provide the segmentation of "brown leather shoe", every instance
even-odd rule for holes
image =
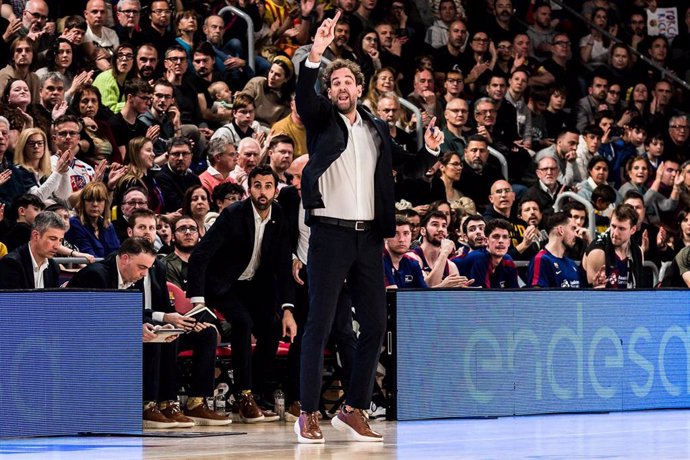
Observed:
[[[252,394],[242,394],[238,403],[240,420],[245,423],[255,423],[263,421],[265,417],[261,410],[256,403]]]
[[[323,435],[319,426],[318,417],[318,411],[313,412],[302,412],[294,425],[294,431],[297,436],[298,443],[314,444],[319,443],[324,443]]]
[[[298,401],[293,401],[290,405],[285,411],[285,420],[288,422],[295,422],[300,417],[301,413],[301,403]]]
[[[264,418],[260,421],[263,422],[273,422],[278,421],[280,420],[280,416],[275,412],[269,409],[266,409],[262,407],[259,407],[259,409],[264,416]]]
[[[194,420],[184,415],[180,408],[179,402],[175,401],[168,401],[166,408],[161,410],[162,414],[169,419],[173,420],[178,423],[177,428],[186,428],[193,427],[195,424]]]
[[[340,413],[331,420],[332,426],[340,431],[347,433],[353,440],[363,442],[383,442],[383,436],[370,428],[367,417],[361,409],[354,408],[352,412],[346,412],[344,406]]]
[[[152,428],[156,429],[173,428],[178,426],[178,423],[162,414],[157,403],[151,401],[143,412],[143,428]]]
[[[231,419],[225,416],[210,410],[205,400],[198,406],[193,409],[185,408],[185,415],[198,425],[203,426],[226,426],[232,423]]]

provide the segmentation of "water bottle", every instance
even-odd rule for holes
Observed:
[[[215,390],[214,395],[214,402],[215,412],[222,416],[226,416],[226,396],[229,390],[228,384],[223,382],[219,383]]]
[[[274,403],[275,411],[278,415],[280,420],[285,420],[285,397],[283,391],[280,389],[276,389],[274,393]]]

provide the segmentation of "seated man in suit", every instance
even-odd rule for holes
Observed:
[[[0,259],[0,289],[23,289],[46,288],[58,288],[59,270],[58,264],[52,260],[61,244],[66,228],[64,221],[56,213],[48,211],[39,213],[33,221],[29,243],[24,244]]]
[[[230,424],[231,420],[210,410],[206,403],[206,397],[212,397],[215,385],[214,379],[216,343],[216,331],[210,323],[197,321],[193,318],[185,317],[173,310],[167,288],[166,264],[156,259],[147,274],[133,285],[144,293],[144,310],[155,322],[171,324],[178,328],[189,331],[178,340],[178,351],[193,349],[193,355],[190,395],[183,413],[178,406],[176,392],[166,399],[161,399],[160,406],[161,411],[165,416],[178,422],[178,427],[198,425],[215,426],[222,426]],[[128,237],[142,238],[153,244],[156,237],[156,222],[155,213],[148,209],[136,209],[129,217]],[[172,371],[164,376],[173,382],[169,387],[177,389],[175,370],[177,366],[174,354],[169,362],[161,363],[161,371],[163,375],[163,366],[169,367]],[[144,363],[149,354],[150,347],[144,347]]]
[[[117,251],[100,261],[87,266],[75,274],[68,284],[69,288],[100,289],[129,289],[146,276],[156,260],[156,252],[151,242],[144,238],[128,238],[121,245]],[[143,414],[144,428],[165,428],[193,426],[193,422],[180,423],[162,413],[157,401],[168,401],[176,398],[177,389],[174,378],[167,378],[169,373],[173,377],[176,370],[177,347],[175,343],[167,344],[154,343],[144,347],[143,366],[143,393],[144,409]],[[153,323],[152,315],[144,313],[145,325]],[[148,336],[145,331],[144,336],[145,342]]]

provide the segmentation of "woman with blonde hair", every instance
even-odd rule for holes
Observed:
[[[398,87],[396,79],[397,74],[391,67],[383,67],[375,71],[371,78],[366,96],[362,103],[369,108],[375,113],[377,109],[379,99],[385,94],[392,92],[397,96],[400,97],[401,93]]]
[[[135,137],[128,143],[125,161],[127,169],[125,175],[121,178],[116,187],[114,202],[119,205],[127,190],[134,186],[140,186],[147,190],[148,194],[148,208],[158,214],[162,213],[163,207],[163,195],[160,186],[151,171],[154,167],[154,163],[155,155],[152,140],[147,137]]]
[[[54,195],[63,200],[67,200],[72,191],[68,172],[70,164],[73,158],[72,154],[68,151],[61,155],[54,171],[51,165],[50,153],[48,149],[48,138],[41,128],[29,128],[23,130],[18,137],[15,149],[15,163],[18,167],[26,192],[36,195],[44,201]]]
[[[70,228],[65,235],[65,239],[80,249],[80,251],[101,258],[106,256],[119,248],[120,242],[110,221],[109,194],[107,187],[103,182],[90,182],[82,189],[75,209],[76,215],[70,218]]]

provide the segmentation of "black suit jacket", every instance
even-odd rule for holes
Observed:
[[[104,289],[118,289],[118,274],[116,260],[116,253],[112,253],[104,259],[83,268],[72,277],[68,284],[67,288],[79,288],[95,290]],[[151,311],[144,310],[143,316],[144,322],[151,322]],[[136,284],[129,288],[136,289]]]
[[[278,201],[284,213],[288,228],[290,245],[289,246],[292,253],[296,253],[297,244],[299,236],[299,207],[301,199],[300,193],[295,186],[289,186],[282,189],[279,194]]]
[[[333,162],[337,160],[347,146],[347,128],[336,107],[325,96],[317,94],[313,89],[320,70],[306,67],[306,58],[302,63],[297,84],[296,97],[297,110],[306,128],[308,148],[311,156],[303,171],[301,189],[304,206],[307,210],[325,207],[318,185],[318,180]],[[410,158],[409,154],[391,140],[388,128],[383,121],[375,117],[360,105],[357,109],[364,122],[371,127],[379,153],[374,174],[375,200],[375,229],[384,237],[394,236],[395,230],[395,221],[393,164],[410,159],[412,163],[404,168],[410,177],[421,177],[424,173],[437,159],[424,148]],[[309,213],[307,213],[307,223],[309,223]]]
[[[223,308],[228,305],[228,293],[249,264],[254,246],[255,227],[252,201],[248,198],[224,209],[191,254],[188,267],[188,298],[205,297],[206,303]],[[271,217],[265,228],[261,250],[261,256],[255,278],[263,283],[267,290],[275,290],[278,309],[283,303],[293,303],[294,292],[291,280],[291,256],[288,241],[289,236],[287,222],[281,207],[275,202],[272,206]]]
[[[30,253],[28,243],[26,243],[0,259],[0,289],[35,289],[35,285],[33,273],[33,267]],[[54,260],[48,259],[48,266],[44,271],[44,288],[55,288],[59,287],[59,275],[60,271],[59,266]]]
[[[163,195],[165,212],[174,212],[182,208],[184,196],[187,189],[192,186],[201,185],[200,178],[188,170],[184,175],[179,175],[173,172],[167,164],[162,166],[160,170],[155,176],[160,186]]]
[[[156,258],[153,265],[148,272],[148,276],[150,280],[151,288],[151,307],[153,311],[158,311],[166,313],[171,313],[175,311],[173,305],[171,304],[170,297],[167,287],[167,272],[166,265],[160,259]],[[134,288],[140,290],[144,296],[144,280],[142,279],[134,284]]]
[[[101,261],[88,265],[75,274],[69,282],[67,287],[72,288],[97,289],[118,289],[118,274],[116,262],[116,254],[113,253]]]

